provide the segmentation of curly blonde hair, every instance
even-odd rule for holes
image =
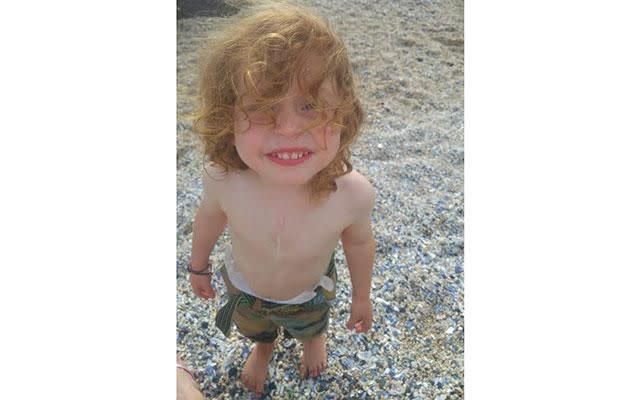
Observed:
[[[350,146],[357,138],[365,114],[359,99],[346,49],[341,39],[323,19],[310,10],[284,4],[251,9],[249,14],[236,21],[230,21],[208,45],[206,57],[202,61],[200,85],[200,106],[194,121],[193,129],[199,136],[203,144],[204,152],[212,162],[224,168],[226,172],[231,168],[243,170],[249,168],[238,155],[234,146],[234,106],[247,113],[243,108],[243,97],[247,96],[254,99],[257,110],[264,110],[271,116],[271,106],[283,97],[295,81],[309,97],[319,117],[316,122],[324,123],[326,112],[333,116],[331,121],[340,131],[340,148],[332,162],[307,182],[313,198],[320,198],[338,189],[334,179],[352,171]],[[325,80],[330,80],[340,101],[332,107],[320,98],[319,89]],[[315,55],[322,62],[317,71],[307,70],[308,58]]]

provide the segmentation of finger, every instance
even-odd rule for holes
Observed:
[[[355,327],[358,322],[358,318],[351,315],[348,321],[347,322],[346,327],[351,330]]]
[[[205,298],[207,298],[208,294],[207,289],[201,287],[197,289],[195,293],[198,297]]]
[[[365,331],[363,321],[358,321],[360,322],[355,323],[353,327],[354,331],[357,333],[361,333]]]

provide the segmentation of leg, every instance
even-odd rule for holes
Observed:
[[[324,333],[307,340],[303,340],[303,354],[301,359],[300,374],[302,378],[311,377],[317,377],[324,371],[327,366],[327,356],[326,335]]]
[[[250,390],[254,392],[259,396],[263,394],[263,388],[266,379],[274,345],[274,342],[256,342],[245,364],[241,375],[241,379],[244,385]]]
[[[274,321],[288,331],[290,335],[303,343],[303,354],[301,358],[300,368],[300,374],[303,378],[319,376],[327,366],[327,357],[326,332],[328,325],[330,304],[320,292],[313,300],[298,306],[288,307],[273,316]]]
[[[262,314],[252,308],[238,306],[233,315],[233,319],[239,331],[245,336],[256,342],[245,363],[241,375],[241,380],[246,387],[258,395],[262,395],[265,381],[267,377],[270,362],[277,333],[278,326],[268,319]]]

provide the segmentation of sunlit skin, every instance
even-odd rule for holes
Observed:
[[[375,191],[366,178],[354,171],[337,179],[337,190],[320,202],[313,202],[309,196],[308,181],[331,162],[339,150],[341,133],[332,121],[332,112],[319,124],[312,126],[317,117],[306,97],[295,84],[272,109],[274,120],[271,124],[255,111],[245,97],[243,104],[244,111],[234,108],[234,144],[240,157],[249,169],[242,171],[231,170],[226,174],[212,168],[203,176],[204,195],[194,220],[191,266],[195,269],[203,269],[218,238],[225,227],[229,227],[234,260],[250,288],[260,296],[277,300],[286,300],[314,287],[326,270],[332,253],[341,237],[353,286],[351,312],[346,328],[365,333],[372,325],[372,307],[370,299],[370,286],[375,247],[370,220]],[[246,387],[260,395],[263,391],[274,343],[256,343],[243,368],[241,378]],[[315,377],[323,372],[327,364],[327,354],[325,334],[303,341],[303,354],[300,365],[301,375]],[[204,298],[215,298],[215,292],[207,277],[190,275],[194,292]],[[335,102],[335,91],[330,82],[325,82],[321,90],[331,104]]]
[[[271,116],[261,111],[257,111],[248,97],[243,100],[244,113],[239,107],[234,107],[235,135],[234,144],[241,159],[267,184],[278,188],[289,187],[291,191],[296,188],[305,190],[309,179],[329,164],[336,156],[340,143],[340,129],[334,125],[332,111],[327,112],[322,122],[307,96],[300,92],[298,85],[292,85],[287,94],[277,103],[271,107]],[[333,104],[339,102],[333,91],[331,83],[327,80],[320,90],[323,97]]]

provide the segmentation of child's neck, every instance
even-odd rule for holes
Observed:
[[[309,196],[309,189],[308,185],[283,184],[279,184],[262,180],[260,182],[262,189],[264,192],[274,196],[280,196],[290,198],[305,198]]]
[[[283,184],[267,180],[258,175],[259,174],[253,173],[260,186],[262,192],[271,196],[275,197],[298,198],[308,198],[310,194],[310,189],[308,184]]]

